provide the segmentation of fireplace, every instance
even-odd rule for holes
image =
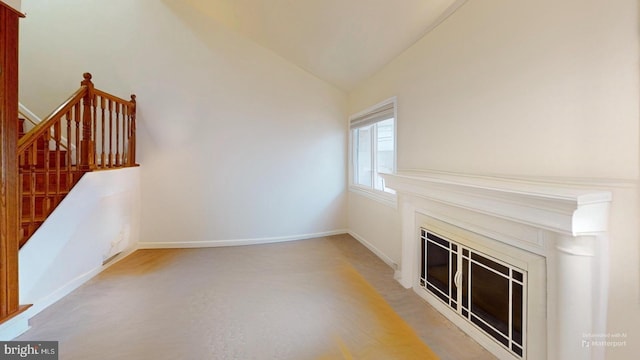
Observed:
[[[606,259],[606,234],[611,193],[604,191],[591,190],[588,184],[557,182],[547,179],[502,178],[434,172],[400,172],[393,175],[383,175],[387,186],[397,191],[402,225],[402,261],[395,277],[402,285],[415,291],[455,324],[499,358],[506,359],[595,359],[605,357],[601,350],[582,346],[584,334],[604,332],[606,308],[606,278],[601,265]]]
[[[544,273],[546,266],[545,258],[528,252],[510,248],[493,240],[426,216],[420,216],[419,243],[419,288],[415,291],[461,328],[499,357],[512,359],[543,358],[539,350],[547,346],[543,335],[527,340],[527,332],[543,334],[546,326],[545,296],[546,290]]]

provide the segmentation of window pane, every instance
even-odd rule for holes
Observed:
[[[394,194],[395,190],[385,187],[384,178],[379,174],[391,174],[396,170],[395,157],[396,140],[395,135],[395,99],[390,99],[367,110],[350,118],[351,157],[350,161],[351,185],[356,185],[364,190],[376,190]],[[387,196],[381,196],[380,199],[386,201],[392,198]],[[372,195],[377,196],[375,191],[371,191]]]
[[[372,187],[372,145],[371,141],[372,137],[372,126],[361,128],[355,130],[354,149],[355,158],[354,167],[355,176],[354,180],[356,184]]]
[[[394,143],[394,119],[392,118],[376,123],[377,131],[376,148],[377,164],[376,181],[375,188],[379,190],[385,190],[383,179],[378,173],[393,173],[394,167],[394,152],[395,148]]]

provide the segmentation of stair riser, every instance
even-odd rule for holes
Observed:
[[[28,240],[30,235],[32,234],[42,225],[43,221],[37,221],[31,224],[23,224],[21,227],[21,234],[19,245],[19,247],[22,247]],[[32,229],[30,229],[30,226],[32,226]]]
[[[46,204],[50,204],[52,200],[48,200],[43,197],[37,197],[33,200],[35,200],[35,218],[43,217],[47,212],[47,208]],[[23,197],[22,204],[22,217],[28,220],[31,215],[31,199],[27,197]]]
[[[61,174],[59,193],[56,185],[58,180],[56,174],[49,174],[50,183],[47,195],[45,195],[46,188],[45,183],[47,176],[43,173],[36,173],[36,188],[32,197],[30,189],[30,176],[23,174],[22,205],[21,214],[22,218],[21,220],[23,232],[27,237],[41,225],[44,220],[66,196],[72,186],[67,186],[67,182],[70,180],[72,185],[78,182],[84,173],[79,171],[74,171],[71,175],[71,179],[67,178],[66,174]],[[32,229],[28,228],[31,224]],[[31,220],[33,215],[34,221]]]

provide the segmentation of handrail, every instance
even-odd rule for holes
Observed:
[[[32,128],[41,123],[42,123],[42,119],[32,112],[21,103],[19,103],[18,110],[19,115],[21,116],[20,119],[23,119],[33,125],[30,127]],[[60,138],[62,141],[61,146],[65,149],[69,149],[67,145],[69,140],[65,137]],[[75,147],[71,148],[75,150]]]
[[[114,101],[125,103],[132,103],[132,101],[131,100],[127,100],[114,95],[110,94],[98,89],[94,89],[94,93],[105,98],[110,99]]]
[[[38,116],[33,113],[28,109],[21,103],[19,103],[18,107],[18,111],[19,115],[34,126],[38,124],[43,121]]]
[[[19,140],[17,145],[20,176],[19,182],[22,199],[20,210],[22,234],[19,246],[22,246],[85,173],[92,171],[137,166],[135,158],[136,146],[136,98],[133,94],[130,101],[94,88],[91,74],[85,73],[80,88],[41,122],[35,126]]]
[[[62,104],[41,122],[33,127],[28,133],[18,140],[18,153],[24,152],[28,146],[32,144],[48,129],[50,129],[53,123],[54,122],[65,114],[86,95],[86,86],[82,86]]]

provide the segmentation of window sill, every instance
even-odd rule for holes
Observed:
[[[349,191],[360,195],[393,208],[397,210],[397,195],[384,192],[377,190],[373,190],[369,188],[359,186],[351,184],[349,187]]]

